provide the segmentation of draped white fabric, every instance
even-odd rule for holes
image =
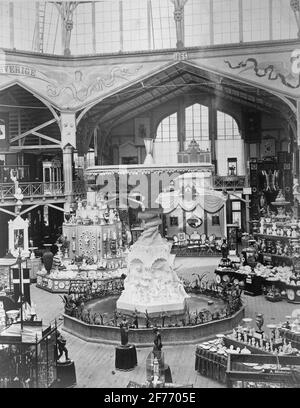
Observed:
[[[178,207],[180,207],[185,211],[190,212],[194,210],[198,207],[200,207],[207,212],[213,214],[220,211],[224,205],[227,199],[227,195],[226,195],[221,192],[214,191],[213,189],[201,189],[203,190],[196,189],[193,195],[191,191],[180,191],[164,192],[159,195],[156,202],[161,205],[165,213],[169,213]]]

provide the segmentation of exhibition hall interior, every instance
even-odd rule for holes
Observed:
[[[300,388],[300,197],[299,174],[300,114],[300,0],[124,0],[64,1],[0,0],[0,388]]]

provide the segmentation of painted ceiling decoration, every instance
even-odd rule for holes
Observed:
[[[144,65],[139,65],[131,70],[129,68],[117,66],[112,68],[107,76],[101,76],[97,73],[84,76],[82,70],[76,70],[74,73],[74,78],[70,80],[70,76],[66,74],[62,76],[60,75],[60,84],[57,83],[52,85],[48,85],[47,89],[47,93],[50,97],[55,98],[60,96],[65,93],[69,93],[76,101],[83,102],[93,94],[100,92],[115,85],[119,78],[126,80],[131,77],[134,77],[141,69]],[[61,85],[61,83],[66,83],[66,85]]]
[[[238,69],[245,68],[254,70],[256,76],[261,77],[259,78],[266,77],[272,81],[280,80],[284,86],[294,89],[300,88],[300,74],[293,74],[292,71],[286,74],[286,75],[282,73],[282,64],[277,64],[271,63],[269,64],[265,62],[260,64],[255,58],[249,58],[245,61],[240,61],[237,65],[233,66],[230,61],[226,60],[224,61],[232,70]],[[298,82],[293,83],[289,80],[295,80]]]

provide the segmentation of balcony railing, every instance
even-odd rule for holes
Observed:
[[[216,189],[227,189],[232,190],[241,189],[245,187],[245,176],[214,176],[213,179],[213,188]]]
[[[24,198],[51,196],[64,196],[64,182],[60,181],[61,182],[22,182],[18,184],[20,191]],[[12,183],[2,183],[0,186],[0,200],[11,199],[15,199],[15,185]]]
[[[23,195],[23,199],[50,197],[56,196],[55,197],[63,198],[65,194],[64,181],[58,182],[21,182],[17,185],[21,190],[21,194]],[[15,200],[15,185],[12,183],[0,183],[0,200]],[[86,196],[86,186],[84,181],[80,180],[73,181],[73,187],[72,194],[77,197],[82,197]]]
[[[64,181],[58,182],[22,182],[18,185],[21,190],[21,194],[23,194],[23,199],[50,197],[64,197],[65,193],[64,188]],[[229,190],[242,189],[245,185],[245,176],[213,176],[213,188],[218,189],[231,189]],[[0,183],[0,201],[9,200],[15,200],[15,185],[12,183]],[[85,197],[87,189],[84,181],[74,181],[72,195],[78,197]],[[155,169],[157,171],[162,171],[162,169]],[[194,171],[200,170],[195,168]],[[181,169],[184,173],[186,170]],[[193,167],[188,170],[193,170]],[[118,169],[114,168],[115,172]],[[108,169],[111,171],[114,169]]]
[[[73,182],[73,195],[79,197],[87,196],[86,195],[87,189],[86,184],[84,180],[77,180]]]

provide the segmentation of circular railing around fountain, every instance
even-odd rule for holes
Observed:
[[[228,282],[217,283],[203,280],[203,277],[198,276],[194,282],[184,281],[185,291],[190,294],[200,294],[210,298],[212,302],[217,299],[222,299],[224,306],[212,312],[205,308],[195,312],[186,311],[185,316],[179,319],[175,316],[170,318],[167,313],[162,313],[154,318],[150,317],[146,312],[143,316],[135,314],[128,319],[132,341],[146,343],[151,336],[153,327],[161,327],[163,331],[169,333],[170,343],[175,336],[174,329],[178,329],[177,339],[196,340],[199,336],[212,334],[217,331],[226,331],[235,326],[244,315],[244,311],[241,299],[241,289],[238,285]],[[88,306],[97,299],[102,299],[119,296],[123,289],[124,277],[105,281],[102,285],[93,287],[93,281],[88,282],[83,286],[76,286],[76,281],[71,282],[69,295],[63,295],[65,306],[65,324],[66,330],[92,341],[94,337],[101,338],[105,342],[117,342],[119,327],[122,316],[116,309],[111,316],[104,313],[93,313]]]

